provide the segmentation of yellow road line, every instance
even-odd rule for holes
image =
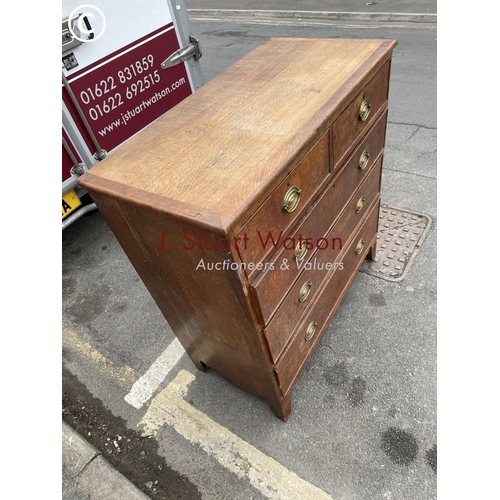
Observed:
[[[89,343],[84,341],[70,328],[63,326],[62,331],[62,345],[69,353],[69,357],[74,356],[90,361],[94,367],[98,368],[103,373],[120,382],[123,387],[130,387],[136,379],[135,371],[128,365],[117,367]],[[71,360],[66,362],[71,365]]]
[[[181,435],[192,443],[197,444],[221,464],[240,478],[248,478],[251,485],[271,500],[334,500],[330,496],[320,489],[297,476],[279,463],[225,428],[185,401],[189,385],[196,377],[185,370],[180,370],[176,377],[165,389],[152,399],[149,409],[139,424],[143,426],[144,434],[155,436],[160,427],[166,424],[171,426]]]
[[[190,383],[195,379],[194,375],[184,370],[180,370],[175,379],[151,401],[150,407],[139,424],[144,426],[145,435],[155,435],[162,425],[170,425],[181,435],[193,443],[199,444],[204,451],[214,458],[222,465],[242,479],[247,478],[251,485],[271,500],[334,500],[330,496],[315,486],[302,479],[279,463],[210,418],[204,413],[198,410],[184,400]],[[63,345],[70,353],[91,362],[101,372],[129,387],[135,382],[136,374],[130,366],[117,367],[89,343],[80,339],[77,333],[67,327],[63,327]]]

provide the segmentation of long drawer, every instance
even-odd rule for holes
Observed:
[[[330,173],[329,130],[307,154],[241,229],[236,236],[241,242],[238,247],[243,263],[259,263],[274,249],[268,237],[276,237],[281,233],[286,235],[290,228],[298,221],[317,194],[317,189],[327,178]],[[245,272],[249,278],[256,274],[258,270],[246,268]]]
[[[352,198],[339,220],[325,238],[329,245],[323,250],[317,250],[310,262],[302,266],[300,275],[290,289],[266,328],[265,333],[273,360],[276,361],[290,338],[301,316],[309,305],[315,298],[328,274],[336,270],[346,249],[341,247],[347,244],[351,235],[358,229],[362,220],[379,200],[379,184],[381,173],[382,162],[381,158]],[[341,242],[340,246],[331,244],[335,237]]]
[[[320,197],[303,218],[297,227],[288,236],[284,232],[277,245],[277,250],[270,260],[272,265],[262,271],[251,283],[250,292],[255,297],[261,312],[261,321],[266,324],[300,273],[305,263],[312,259],[317,240],[325,236],[340,215],[358,187],[368,176],[375,162],[382,152],[385,132],[387,113],[384,113],[345,164],[337,176],[333,179]],[[301,268],[296,263],[296,247],[301,241],[301,236],[303,241],[307,238],[311,238],[308,249],[306,240],[306,251],[301,263]],[[335,234],[331,237],[344,237],[340,242],[346,242],[345,233],[341,235]],[[380,185],[380,171],[375,182],[378,190]],[[289,266],[288,270],[281,266],[285,258]],[[278,241],[278,235],[274,234],[274,242]],[[362,162],[362,158],[367,158],[366,162]],[[355,224],[349,228],[354,229]]]
[[[275,366],[275,370],[278,376],[279,384],[283,394],[287,393],[298,376],[317,343],[320,339],[347,290],[350,283],[354,278],[368,251],[369,247],[376,238],[379,210],[378,202],[372,209],[359,230],[354,236],[342,259],[343,269],[338,268],[320,292],[319,296],[305,313],[302,320],[294,333],[294,337],[285,350]]]

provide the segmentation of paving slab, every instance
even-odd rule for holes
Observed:
[[[117,471],[109,462],[102,457],[100,452],[63,420],[62,427],[63,497],[68,500],[78,500],[86,498],[90,500],[147,500],[150,499],[122,474]]]
[[[349,0],[273,0],[272,2],[264,0],[257,0],[250,2],[244,2],[240,0],[186,0],[186,5],[188,9],[240,9],[267,10],[312,11],[347,12],[357,12],[378,13],[382,12],[401,13],[437,13],[437,2],[434,0],[402,0],[395,2],[391,0],[380,0],[373,2],[362,0],[355,1]]]

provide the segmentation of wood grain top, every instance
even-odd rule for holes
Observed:
[[[286,174],[329,125],[349,103],[380,67],[390,56],[396,40],[322,39],[274,38],[269,40],[212,80],[123,145],[81,178],[81,184],[88,189],[124,192],[141,200],[160,200],[163,207],[171,205],[170,213],[185,205],[200,212],[183,216],[202,218],[211,213],[209,225],[227,228],[241,221],[249,207],[257,208]]]

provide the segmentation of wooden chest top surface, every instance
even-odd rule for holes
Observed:
[[[335,119],[388,58],[396,42],[392,40],[322,39],[274,38],[269,40],[212,80],[123,145],[81,178],[82,186],[96,189],[111,189],[153,204],[159,200],[172,211],[178,210],[188,217],[199,217],[212,226],[226,229],[243,218],[250,208],[257,208]],[[196,208],[199,213],[189,213],[181,207]]]

